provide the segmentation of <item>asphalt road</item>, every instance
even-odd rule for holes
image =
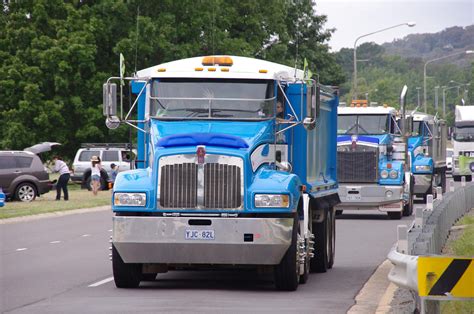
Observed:
[[[157,281],[142,284],[137,290],[117,289],[111,279],[111,263],[108,258],[109,239],[112,213],[107,211],[64,216],[11,224],[0,225],[1,248],[0,273],[0,311],[18,313],[75,313],[190,312],[197,313],[242,312],[345,313],[354,303],[354,298],[380,263],[384,261],[389,250],[396,241],[396,225],[403,223],[409,224],[413,217],[405,217],[401,220],[389,220],[385,214],[371,211],[351,212],[347,211],[337,219],[336,261],[333,269],[323,274],[312,274],[308,283],[300,286],[296,292],[279,292],[274,290],[271,274],[261,274],[251,271],[177,271],[159,275]]]

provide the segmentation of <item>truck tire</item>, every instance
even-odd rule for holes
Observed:
[[[116,249],[114,245],[112,245],[112,260],[114,281],[117,288],[136,288],[138,287],[142,277],[142,271],[141,273],[142,265],[140,264],[124,263],[124,262]]]
[[[295,217],[294,220],[292,234],[292,239],[291,244],[284,256],[279,264],[275,266],[274,272],[275,278],[275,285],[278,290],[289,291],[295,291],[298,286],[300,277],[299,272],[299,261],[297,245],[297,241],[299,225],[298,222],[298,217]]]
[[[315,255],[311,262],[310,271],[313,272],[323,273],[327,271],[327,269],[331,268],[334,261],[334,248],[335,238],[333,234],[335,235],[335,216],[332,209],[331,209],[326,212],[325,219],[321,222],[313,223],[313,229],[315,236]]]
[[[467,175],[466,178],[466,182],[471,182],[472,180],[472,175]]]
[[[142,273],[141,280],[142,281],[155,281],[157,274],[158,273]]]
[[[400,220],[402,217],[402,213],[401,211],[399,212],[387,212],[388,215],[390,219],[395,220]]]
[[[453,179],[456,183],[457,182],[461,181],[461,177],[458,175],[453,175]]]
[[[404,205],[403,212],[403,216],[411,216],[413,213],[413,207],[414,203],[413,199],[414,193],[414,182],[412,179],[410,182],[410,190],[409,192],[410,198],[407,204]]]

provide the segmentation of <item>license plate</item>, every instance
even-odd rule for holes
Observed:
[[[210,229],[202,230],[203,229],[196,230],[198,229],[188,229],[186,230],[185,231],[185,239],[188,240],[213,240],[215,239],[215,235],[214,230]]]
[[[349,201],[356,201],[361,200],[361,196],[357,194],[348,194],[346,198]]]

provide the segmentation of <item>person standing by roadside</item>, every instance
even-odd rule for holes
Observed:
[[[92,156],[91,160],[92,166],[91,170],[91,174],[92,190],[94,195],[97,195],[100,187],[101,166],[101,162],[99,157],[97,156]]]
[[[69,168],[66,163],[62,160],[62,158],[58,156],[54,156],[53,158],[54,164],[54,172],[58,172],[60,176],[59,177],[56,186],[56,190],[57,192],[56,197],[56,201],[59,201],[61,198],[61,189],[63,190],[64,196],[64,201],[68,201],[69,197],[68,193],[68,189],[67,185],[70,178],[70,172]]]

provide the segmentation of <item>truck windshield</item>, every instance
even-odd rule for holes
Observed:
[[[353,135],[354,134],[370,134],[375,135],[380,134],[384,134],[388,132],[388,115],[382,114],[373,114],[369,115],[338,115],[338,134],[342,135],[343,134]]]
[[[455,141],[468,142],[474,142],[474,126],[468,126],[464,127],[457,127],[455,128],[453,137]]]
[[[273,80],[261,80],[195,79],[164,79],[152,82],[152,88],[150,100],[150,115],[162,119],[226,119],[257,120],[268,119],[274,116],[275,101]]]

